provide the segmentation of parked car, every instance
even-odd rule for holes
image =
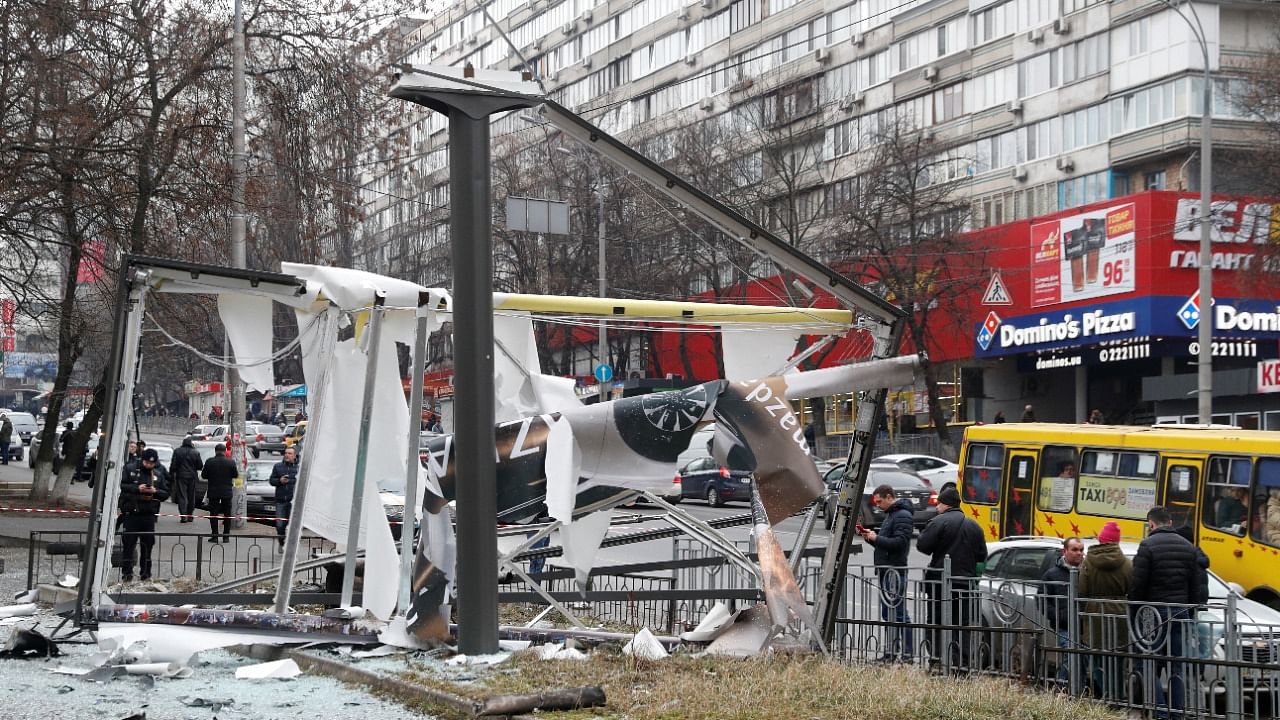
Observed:
[[[11,460],[22,460],[25,454],[24,446],[29,446],[38,429],[36,420],[34,415],[28,412],[8,411],[7,415],[13,427],[11,439],[10,456]]]
[[[719,507],[730,501],[741,501],[750,502],[752,493],[751,472],[732,470],[720,464],[704,450],[702,456],[689,461],[681,467],[673,480],[673,487],[670,495],[674,498],[674,487],[677,483],[680,487],[680,498],[705,499],[709,505]]]
[[[259,458],[262,453],[271,453],[282,454],[285,448],[285,432],[277,426],[266,423],[254,423],[250,432],[250,424],[246,422],[246,434],[248,450],[254,459]]]
[[[958,464],[934,456],[917,454],[889,454],[872,459],[872,463],[891,463],[908,472],[913,472],[930,482],[934,487],[940,490],[944,483],[957,481],[959,469]]]
[[[228,425],[208,424],[196,425],[186,436],[194,441],[208,441],[225,439],[229,427]]]
[[[284,442],[286,447],[291,447],[298,443],[305,434],[307,426],[307,421],[299,421],[285,430]]]
[[[883,522],[884,514],[873,502],[872,495],[875,488],[885,483],[893,487],[897,498],[911,500],[913,507],[913,523],[917,530],[921,528],[937,515],[937,493],[928,482],[915,473],[903,471],[893,464],[873,464],[868,469],[868,474],[864,487],[858,522],[865,527],[875,529]],[[827,493],[823,499],[822,512],[827,529],[831,529],[834,523],[838,494],[845,464],[841,463],[828,471],[824,477]]]
[[[269,484],[269,478],[275,464],[275,460],[261,460],[255,459],[248,462],[245,475],[246,511],[252,522],[269,525],[274,525],[274,518],[276,509],[275,498],[275,488]]]
[[[1057,640],[1038,600],[1041,576],[1061,555],[1062,539],[1046,537],[1018,537],[988,543],[988,557],[981,583],[981,623],[989,627],[1042,628],[1040,646],[1047,648],[1057,647]],[[1230,595],[1235,595],[1238,624],[1239,657],[1246,662],[1274,663],[1280,656],[1280,611],[1244,597],[1238,586],[1233,587],[1209,570],[1209,608],[1197,612],[1195,638],[1188,638],[1187,643],[1202,659],[1226,660],[1224,613],[1222,609]],[[1205,694],[1223,692],[1226,666],[1203,664],[1199,685]],[[1007,650],[1014,663],[1032,656],[1034,639],[1024,634],[1020,644]],[[1267,678],[1259,678],[1251,670],[1241,670],[1247,696],[1264,689]],[[1136,555],[1139,543],[1120,542],[1121,551],[1130,558]],[[1087,537],[1083,542],[1087,548],[1097,541]]]
[[[399,541],[401,537],[401,530],[405,522],[404,478],[388,478],[377,482],[380,497],[394,540]],[[420,530],[421,511],[420,507],[414,518],[414,529],[415,535]]]

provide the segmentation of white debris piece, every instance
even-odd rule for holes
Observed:
[[[455,655],[445,660],[445,664],[450,665],[495,665],[505,661],[511,656],[507,653],[494,653],[496,654],[476,655],[469,656],[462,654]]]
[[[23,604],[4,606],[0,606],[0,618],[21,617],[35,615],[38,610],[38,606],[34,603],[23,603]]]
[[[658,660],[668,658],[669,654],[648,628],[643,628],[623,648],[624,654],[647,660]]]
[[[547,643],[535,650],[539,658],[545,660],[583,660],[588,659],[586,655],[575,648],[567,648],[561,644],[553,643]]]
[[[153,663],[139,663],[124,666],[124,670],[130,675],[147,675],[155,677],[174,678],[190,678],[194,672],[191,667],[177,663],[151,662]]]
[[[287,658],[282,660],[238,667],[234,675],[238,679],[293,679],[303,672],[292,658]]]
[[[680,635],[681,640],[689,642],[709,642],[725,629],[731,626],[736,616],[736,612],[731,614],[723,602],[717,602],[694,630],[685,632]]]

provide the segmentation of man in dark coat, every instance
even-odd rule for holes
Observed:
[[[1063,541],[1062,554],[1042,576],[1043,585],[1040,591],[1045,616],[1056,633],[1059,647],[1068,647],[1069,620],[1072,609],[1068,599],[1072,568],[1079,569],[1083,562],[1085,552],[1083,542],[1077,537],[1070,537]],[[1067,667],[1066,656],[1060,656],[1058,664],[1058,681],[1067,680]]]
[[[181,515],[179,523],[188,523],[194,520],[193,511],[203,498],[197,498],[197,483],[204,463],[190,438],[184,438],[181,445],[173,454],[169,470],[169,474],[173,482],[172,495]]]
[[[1134,621],[1134,633],[1140,644],[1156,654],[1178,657],[1185,656],[1184,638],[1187,624],[1194,621],[1194,607],[1208,603],[1208,557],[1174,528],[1171,514],[1166,507],[1155,506],[1148,513],[1149,535],[1141,542],[1133,561],[1133,572],[1128,599],[1134,603],[1158,603],[1137,609]],[[1184,704],[1186,670],[1183,662],[1168,663],[1168,698],[1162,683],[1156,681],[1157,718],[1180,717]],[[1167,663],[1157,661],[1155,671],[1159,674]]]
[[[123,539],[122,581],[128,582],[133,580],[133,561],[134,549],[140,545],[139,569],[141,581],[150,580],[152,571],[152,549],[155,543],[154,532],[161,504],[169,495],[167,475],[163,467],[159,465],[157,452],[153,449],[144,450],[140,460],[126,466],[121,483],[118,509],[122,517]]]
[[[209,543],[219,543],[218,524],[220,518],[223,523],[222,542],[228,543],[231,527],[232,500],[234,489],[234,482],[238,475],[238,469],[235,461],[224,455],[225,445],[220,443],[215,448],[214,457],[204,464],[201,476],[207,481],[208,511],[210,526]]]
[[[907,606],[907,563],[913,528],[914,511],[910,499],[898,499],[892,486],[883,483],[872,492],[872,500],[885,514],[878,533],[861,527],[862,538],[874,548],[873,558],[880,584],[881,620],[906,624],[911,622]],[[880,661],[912,663],[914,651],[912,627],[907,626],[886,629],[887,638]]]
[[[13,430],[13,425],[7,414],[0,414],[0,464],[9,465],[10,448]]]
[[[291,447],[285,450],[283,454],[283,460],[275,465],[269,478],[269,483],[276,488],[275,491],[278,544],[282,549],[286,531],[291,512],[291,506],[294,494],[298,472],[297,451]]]
[[[925,575],[926,591],[929,596],[929,623],[936,626],[946,624],[962,627],[971,626],[975,620],[974,607],[978,600],[972,580],[978,573],[978,564],[986,560],[987,550],[982,530],[975,521],[966,516],[960,506],[961,500],[955,487],[948,487],[940,493],[937,504],[938,513],[921,532],[917,542],[917,549],[932,556]],[[963,667],[967,665],[971,640],[969,631],[961,631],[961,642],[951,644],[959,650],[959,658],[952,658]],[[930,632],[930,649],[935,659],[941,656],[941,650],[947,644],[937,629]],[[950,587],[944,587],[943,569],[946,559],[950,560]],[[950,618],[944,617],[943,600],[950,597]]]

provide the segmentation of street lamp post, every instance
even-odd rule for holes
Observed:
[[[1195,23],[1169,0],[1159,0],[1185,21],[1201,46],[1203,58],[1203,75],[1200,153],[1200,192],[1198,293],[1199,303],[1197,371],[1198,420],[1202,425],[1212,422],[1212,347],[1213,307],[1211,233],[1212,229],[1211,194],[1211,142],[1212,90],[1210,70],[1210,58],[1203,26],[1193,4],[1188,3],[1195,18]]]
[[[606,277],[606,231],[605,198],[603,182],[597,190],[598,200],[598,266],[599,298],[605,298],[607,290]],[[599,321],[598,351],[601,365],[607,365],[609,360],[608,349],[606,319],[602,316]],[[607,392],[606,381],[603,376],[597,378],[599,385],[599,401],[604,403],[607,399]]]

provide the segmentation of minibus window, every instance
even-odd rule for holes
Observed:
[[[1069,512],[1072,507],[1079,475],[1076,452],[1075,448],[1060,446],[1048,446],[1044,449],[1041,467],[1041,479],[1038,506],[1040,510],[1054,512]]]
[[[1002,485],[1004,448],[998,445],[971,444],[968,449],[964,470],[963,502],[974,504],[994,505],[998,502]]]
[[[1153,454],[1123,453],[1107,450],[1085,450],[1081,456],[1082,471],[1078,480],[1077,511],[1086,514],[1140,520],[1145,519],[1147,511],[1155,505],[1157,485],[1155,475],[1157,456]]]
[[[1258,461],[1257,483],[1254,494],[1254,513],[1251,530],[1255,539],[1274,546],[1280,546],[1280,460],[1272,458],[1265,458]]]
[[[1242,537],[1247,530],[1249,515],[1248,477],[1251,462],[1246,458],[1212,457],[1210,461],[1208,479],[1205,490],[1205,501],[1202,508],[1202,522],[1204,526]]]

